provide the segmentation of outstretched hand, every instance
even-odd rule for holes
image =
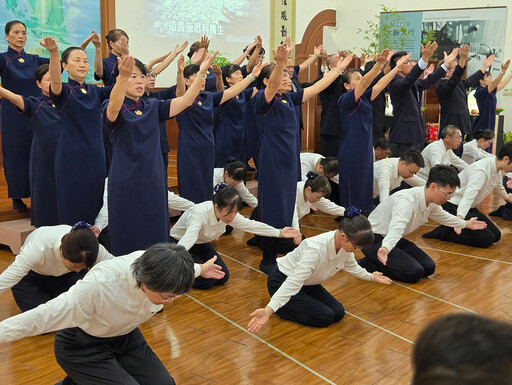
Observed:
[[[188,41],[185,41],[180,47],[179,43],[174,49],[173,52],[176,56],[182,52],[183,52],[186,47],[187,47],[188,43]]]
[[[96,48],[100,48],[101,46],[101,40],[99,36],[98,35],[95,30],[93,30],[91,36],[91,41]]]
[[[337,69],[341,72],[342,72],[349,66],[352,61],[354,54],[350,53],[352,54],[349,54],[345,57],[341,57],[340,55],[340,58],[337,63]]]
[[[218,279],[222,279],[225,275],[225,274],[222,270],[222,266],[214,264],[215,260],[216,262],[217,256],[214,256],[206,262],[205,263],[200,265],[201,269],[201,273],[200,275],[204,278]]]
[[[410,60],[412,53],[410,53],[408,54],[403,56],[398,59],[396,63],[396,67],[399,67],[404,64],[410,61]]]
[[[467,59],[469,55],[469,45],[467,44],[463,44],[459,49],[459,59],[462,60],[467,60]]]
[[[384,265],[386,265],[389,251],[384,247],[380,247],[377,252],[377,255],[380,262]]]
[[[376,56],[375,61],[376,59],[376,64],[380,66],[384,65],[387,61],[387,60],[389,53],[389,49],[386,48],[380,53]]]
[[[178,59],[177,64],[178,70],[179,72],[183,72],[185,67],[185,62],[183,54],[182,53]]]
[[[265,325],[268,321],[271,315],[266,309],[267,308],[259,308],[249,315],[252,318],[247,327],[248,331],[252,333],[254,333],[258,332],[261,328],[261,327]]]
[[[201,64],[200,67],[200,71],[201,73],[205,73],[212,64],[213,60],[214,60],[218,53],[218,51],[216,51],[211,55],[207,53],[206,52],[204,59]]]
[[[58,46],[56,42],[53,38],[48,36],[44,40],[39,42],[41,46],[45,47],[50,53],[54,52],[58,52]]]
[[[373,281],[379,283],[388,285],[392,283],[392,280],[388,277],[384,276],[382,272],[381,272],[376,271],[372,273],[373,279]]]
[[[451,63],[455,61],[457,57],[459,50],[458,48],[454,48],[450,54],[449,55],[445,52],[443,52],[444,56],[444,62],[445,66],[449,68]]]
[[[489,69],[492,65],[493,64],[495,59],[495,55],[493,54],[491,55],[485,59],[484,59],[483,63],[483,67],[487,69]]]
[[[484,229],[487,227],[487,223],[483,221],[479,221],[477,217],[473,217],[466,221],[466,228],[472,230],[479,230]]]
[[[251,75],[256,79],[259,75],[263,67],[267,66],[270,63],[263,63],[261,62],[256,65],[255,66],[251,72]]]
[[[118,62],[119,78],[123,78],[126,79],[130,77],[132,75],[135,64],[135,59],[131,56],[126,56],[122,59],[119,57],[117,58]]]
[[[426,45],[426,46],[421,45],[421,57],[426,63],[431,58],[438,46],[438,44],[434,41],[429,41]]]
[[[277,63],[284,64],[286,61],[288,57],[288,53],[287,49],[284,45],[280,45],[274,50],[272,50],[274,58],[274,59],[276,62]]]
[[[501,65],[501,70],[504,74],[507,71],[510,64],[510,60],[507,60],[506,62]]]
[[[202,63],[207,52],[205,48],[200,48],[200,49],[193,53],[191,59],[191,64],[200,64]]]
[[[285,227],[280,230],[280,234],[282,238],[293,238],[302,237],[302,235],[299,230],[295,229],[291,227]]]

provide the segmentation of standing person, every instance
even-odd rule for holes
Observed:
[[[92,224],[101,208],[106,174],[106,166],[100,109],[101,103],[110,96],[112,87],[101,87],[86,84],[85,80],[89,67],[86,53],[80,47],[69,47],[62,54],[62,65],[69,75],[68,83],[62,83],[61,76],[61,63],[59,55],[59,49],[54,39],[48,36],[40,44],[50,52],[50,96],[60,114],[60,137],[56,152],[56,161],[55,168],[60,224],[73,224],[82,219]]]
[[[84,277],[88,269],[92,268],[95,263],[114,258],[98,242],[97,238],[86,222],[79,222],[72,227],[67,225],[51,226],[46,226],[36,229],[28,236],[15,260],[0,275],[0,293],[11,288],[14,300],[22,312],[35,308],[65,292],[80,279]]]
[[[205,91],[204,78],[200,74],[203,85],[200,93],[192,105],[177,116],[177,121],[180,129],[179,131],[177,161],[178,186],[182,197],[198,203],[211,199],[211,190],[213,183],[213,174],[215,158],[215,146],[213,134],[214,116],[214,108],[215,108],[233,98],[246,89],[249,85],[261,71],[262,64],[255,66],[251,74],[244,79],[224,91],[214,92]],[[184,61],[181,57],[178,63],[178,78],[176,95],[180,96],[184,94],[186,87],[190,87],[198,75],[199,65],[191,64],[185,67]],[[198,55],[203,55],[201,50]]]
[[[491,67],[494,61],[494,54],[484,60],[482,68],[470,76],[463,80],[461,80],[466,68],[467,60],[469,53],[469,45],[465,44],[459,48],[459,58],[458,63],[453,62],[448,67],[444,78],[439,80],[435,87],[441,109],[440,122],[439,126],[442,128],[448,125],[455,125],[460,129],[464,137],[471,134],[471,125],[467,100],[467,90],[478,85],[480,80],[483,78],[487,69]],[[453,152],[460,157],[462,154],[462,147],[460,147]],[[442,60],[439,65],[443,64]]]
[[[343,270],[361,279],[390,285],[391,280],[379,272],[370,273],[357,264],[353,252],[372,243],[373,235],[370,224],[364,216],[358,214],[361,212],[353,207],[348,209],[344,219],[339,225],[337,230],[324,233],[304,240],[298,248],[277,260],[277,264],[270,273],[267,280],[267,286],[271,299],[265,308],[260,308],[250,314],[252,318],[247,327],[251,333],[258,332],[266,323],[274,312],[281,318],[307,326],[318,327],[327,327],[343,319],[345,312],[344,306],[323,287],[322,283],[335,275],[338,271]]]
[[[116,80],[114,73],[114,69],[118,63],[118,58],[122,58],[129,54],[129,37],[125,31],[121,29],[111,29],[105,37],[107,42],[108,48],[110,53],[108,57],[103,59],[99,58],[99,62],[95,64],[95,72],[94,76],[96,80],[102,80],[105,87],[115,84]]]
[[[454,154],[453,150],[458,148],[462,141],[462,134],[459,128],[453,125],[449,125],[442,128],[438,140],[426,146],[421,153],[425,162],[425,166],[417,173],[419,177],[426,181],[428,178],[429,172],[431,168],[439,164],[450,165],[460,170],[464,169],[468,166],[466,162]]]
[[[31,143],[33,134],[30,119],[18,113],[15,106],[6,98],[2,98],[1,105],[1,136],[4,172],[8,188],[8,197],[12,199],[13,208],[22,212],[28,208],[21,198],[30,198],[29,164]],[[14,93],[25,97],[41,95],[41,90],[37,87],[34,75],[37,68],[41,65],[49,62],[48,58],[42,58],[37,55],[28,54],[23,50],[27,39],[26,26],[22,21],[12,20],[5,24],[5,37],[9,44],[7,51],[0,54],[0,75],[2,87]]]
[[[484,129],[475,133],[472,140],[464,144],[463,148],[462,159],[464,161],[468,164],[471,164],[481,159],[488,157],[492,157],[495,156],[487,151],[493,143],[494,136],[494,132],[488,129]]]
[[[394,280],[410,283],[416,283],[422,278],[433,274],[436,266],[434,261],[422,250],[412,242],[403,238],[427,222],[429,218],[450,227],[463,227],[474,230],[485,228],[486,224],[474,218],[466,221],[446,212],[440,206],[449,200],[460,182],[457,173],[451,166],[439,165],[431,168],[426,185],[403,190],[396,193],[383,200],[368,217],[376,237],[372,245],[363,249],[364,258],[358,261],[360,265],[370,271],[379,271]]]
[[[388,84],[398,72],[397,66],[378,81],[374,86],[370,87],[372,82],[379,73],[387,61],[389,50],[385,49],[377,56],[375,65],[363,78],[357,69],[347,71],[342,76],[342,85],[345,91],[340,97],[338,101],[341,123],[342,135],[338,148],[338,161],[340,169],[339,176],[339,204],[346,207],[353,205],[358,207],[365,213],[369,213],[373,208],[373,160],[374,151],[372,146],[373,128],[371,106],[370,101],[374,100],[380,92],[384,90]],[[410,55],[404,55],[397,62],[399,66],[409,60]]]
[[[487,129],[494,131],[496,118],[496,108],[497,102],[496,93],[503,90],[512,78],[512,71],[505,79],[504,76],[510,64],[510,60],[501,65],[501,71],[495,79],[492,79],[490,72],[486,72],[483,78],[479,82],[479,86],[475,92],[474,96],[477,102],[479,114],[474,123],[473,129],[473,133]]]
[[[480,221],[486,222],[487,227],[481,230],[473,231],[457,228],[453,229],[442,225],[422,236],[475,247],[489,247],[501,239],[501,233],[498,227],[485,215],[476,208],[494,189],[507,203],[512,203],[512,194],[506,192],[502,182],[502,173],[512,172],[512,142],[507,142],[499,151],[496,157],[488,157],[470,165],[459,174],[460,186],[455,192],[449,202],[443,204],[444,210],[463,219],[476,217]]]
[[[57,225],[59,223],[55,174],[55,155],[60,133],[59,114],[49,96],[50,77],[48,64],[43,64],[37,68],[35,75],[36,83],[43,93],[43,97],[23,97],[0,86],[0,97],[8,100],[30,119],[33,132],[33,137],[30,154],[31,215],[31,224],[36,227]]]
[[[280,238],[293,238],[301,236],[300,232],[289,227],[278,229],[260,222],[247,219],[238,212],[242,207],[242,198],[236,189],[221,182],[214,190],[213,200],[202,202],[187,210],[172,228],[170,233],[171,239],[189,250],[195,262],[202,263],[216,256],[216,263],[222,267],[222,271],[225,275],[220,279],[197,277],[192,287],[199,289],[209,289],[216,285],[223,285],[229,279],[229,270],[210,243],[225,233],[227,225],[237,229],[265,236]]]
[[[259,217],[261,221],[275,227],[281,228],[292,224],[298,169],[297,137],[299,128],[296,115],[295,106],[299,105],[316,95],[334,81],[348,65],[352,59],[352,54],[338,61],[337,66],[320,80],[310,87],[291,93],[291,82],[288,76],[284,76],[284,68],[288,53],[286,47],[281,45],[274,52],[275,65],[268,65],[263,68],[258,79],[258,92],[254,98],[254,107],[257,119],[257,128],[261,134],[258,151],[258,204]],[[266,273],[274,265],[280,241],[266,237],[262,237],[263,258],[259,268]]]
[[[215,167],[220,167],[224,166],[226,159],[232,157],[239,160],[246,159],[244,144],[245,134],[245,121],[247,113],[248,102],[256,94],[257,89],[249,85],[248,87],[233,98],[221,104],[218,110],[219,120],[215,137]],[[231,64],[222,67],[222,76],[226,90],[244,79],[240,66]]]
[[[199,70],[199,74],[184,95],[170,100],[142,99],[146,81],[146,70],[144,64],[126,55],[114,72],[118,77],[109,99],[102,107],[105,124],[112,134],[113,142],[113,157],[109,172],[108,187],[109,231],[111,252],[115,255],[124,255],[134,251],[144,249],[156,243],[168,241],[169,231],[169,215],[167,201],[167,178],[161,161],[159,124],[178,114],[193,103],[202,85],[202,78],[215,56],[207,55]]]
[[[437,42],[428,42],[425,47],[421,46],[421,57],[418,62],[413,66],[410,60],[397,66],[397,62],[401,57],[405,56],[408,52],[401,51],[394,54],[391,59],[390,64],[392,69],[398,66],[398,73],[390,83],[388,87],[393,107],[393,114],[394,118],[391,126],[389,140],[393,156],[397,157],[404,155],[409,149],[413,147],[421,150],[424,142],[425,130],[421,112],[421,97],[423,92],[433,84],[434,84],[445,75],[447,69],[456,58],[457,54],[457,48],[453,50],[450,55],[446,55],[444,59],[444,63],[431,74],[424,79],[419,79],[427,67],[428,61],[434,53],[437,48]]]
[[[68,375],[61,384],[77,383],[82,384],[136,384],[169,385],[175,383],[163,364],[149,346],[138,327],[163,308],[162,304],[170,304],[178,297],[190,290],[195,275],[200,274],[207,277],[222,277],[212,259],[202,266],[195,266],[188,252],[182,247],[166,243],[153,246],[145,251],[139,251],[95,265],[88,274],[68,291],[38,307],[0,322],[0,345],[31,336],[57,331],[55,338],[55,356],[58,363]]]

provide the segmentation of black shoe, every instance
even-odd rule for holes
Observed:
[[[233,227],[229,225],[228,226],[227,224],[226,229],[224,233],[224,235],[228,235],[231,234],[232,230],[233,232]]]
[[[433,230],[422,235],[423,238],[434,239],[441,239],[441,235],[444,231],[444,230],[443,226],[438,226]]]
[[[500,205],[496,210],[489,212],[489,216],[499,217],[503,217],[503,214],[505,210],[505,205]]]
[[[512,208],[510,203],[507,203],[504,207],[503,213],[502,214],[502,218],[503,220],[512,221]]]
[[[263,264],[263,261],[261,261],[259,265],[260,270],[267,275],[269,275],[276,267],[276,265],[274,264]]]
[[[22,200],[22,199],[17,198],[13,198],[12,201],[13,209],[14,209],[20,212],[26,212],[28,209],[26,205]]]
[[[247,244],[248,245],[253,246],[260,247],[260,244],[259,237],[255,236],[251,238],[246,242]]]

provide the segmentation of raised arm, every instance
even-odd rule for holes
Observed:
[[[196,78],[185,93],[184,95],[173,99],[170,105],[169,116],[172,117],[178,114],[193,103],[195,99],[198,95],[200,91],[201,87],[203,83],[206,78],[206,72],[210,66],[218,52],[217,50],[213,55],[206,54],[206,56],[202,63],[201,63],[199,72],[197,74]]]
[[[177,66],[177,79],[176,92],[176,96],[179,97],[184,95],[186,91],[186,87],[184,81],[184,74],[183,74],[185,66],[184,56],[180,54],[180,58],[178,59]]]
[[[299,65],[299,73],[305,70],[313,63],[314,63],[321,54],[323,50],[323,45],[321,45],[317,47],[314,47],[314,51],[312,55],[305,61]]]
[[[259,60],[259,56],[261,52],[262,48],[262,40],[261,36],[258,35],[256,38],[256,43],[255,47],[256,47],[250,57],[249,57],[246,69],[248,73],[252,72],[253,68],[260,62]]]
[[[222,75],[222,71],[220,67],[216,64],[212,64],[211,68],[216,76],[216,88],[218,92],[223,91],[224,91],[224,84]]]
[[[22,96],[14,93],[0,86],[0,97],[8,100],[12,103],[18,108],[23,111],[25,110],[24,101]]]
[[[349,65],[353,58],[353,54],[350,54],[344,58],[340,58],[337,63],[336,67],[327,73],[324,74],[323,78],[311,86],[304,89],[303,102],[308,100],[323,90],[333,82],[336,78],[342,74],[343,70]]]
[[[51,84],[51,92],[55,95],[59,95],[62,90],[61,68],[60,55],[59,50],[57,44],[54,39],[50,37],[46,37],[40,44],[48,50],[50,55],[50,60],[49,69]]]
[[[129,56],[125,56],[122,60],[118,59],[118,63],[119,73],[116,83],[111,92],[109,101],[108,106],[106,112],[108,120],[112,122],[116,121],[124,100],[126,91],[126,82],[132,75],[135,63],[133,57]]]
[[[382,92],[395,76],[398,72],[399,66],[410,60],[411,54],[410,52],[408,55],[403,56],[397,61],[397,65],[384,76],[374,85],[372,89],[371,100],[373,100]],[[375,68],[378,64],[373,67]]]
[[[501,65],[501,71],[500,73],[492,82],[487,88],[489,93],[491,93],[494,89],[498,87],[502,81],[503,77],[509,66],[510,62],[510,60],[506,60],[508,61]]]
[[[380,72],[382,67],[386,63],[389,51],[388,49],[384,49],[376,58],[376,62],[374,66],[365,74],[359,82],[354,90],[354,97],[357,102],[361,96],[368,88],[372,83],[375,78]]]
[[[240,56],[231,62],[231,64],[237,65],[241,65],[247,57],[248,52],[249,52],[255,47],[257,42],[257,38],[254,38],[254,42],[253,42],[247,46],[247,47]]]
[[[247,88],[258,76],[262,69],[265,64],[261,63],[254,67],[251,73],[245,78],[236,84],[230,87],[223,92],[223,95],[221,100],[221,104],[230,99],[234,97]]]
[[[181,46],[177,44],[175,48],[163,61],[154,63],[154,65],[158,63],[160,63],[153,68],[152,71],[154,74],[158,74],[165,70],[176,57],[183,52],[183,51],[187,46],[189,41],[185,41]]]
[[[274,69],[269,79],[268,80],[268,84],[265,89],[264,93],[265,99],[267,103],[271,101],[279,90],[282,84],[283,74],[285,63],[287,59],[288,53],[286,47],[283,45],[279,45],[273,52],[274,59],[276,64]]]
[[[103,73],[103,64],[101,50],[101,40],[96,32],[93,29],[91,36],[91,41],[93,44],[95,48],[94,65],[94,73],[101,77]]]
[[[499,84],[497,87],[497,90],[498,92],[505,88],[512,78],[512,70],[507,76],[503,78],[503,79]]]

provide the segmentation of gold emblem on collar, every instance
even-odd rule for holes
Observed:
[[[287,104],[287,101],[283,99],[282,102],[283,103]]]
[[[140,116],[141,114],[142,116],[142,112],[139,110],[135,110],[134,112],[135,114]]]
[[[52,107],[56,108],[55,107],[55,104],[52,103]]]
[[[198,105],[201,106],[202,106],[202,102],[200,101],[198,101]]]
[[[83,88],[80,89],[83,94],[87,94],[87,90]]]
[[[240,96],[236,95],[236,99],[239,99],[239,97]]]
[[[24,63],[26,61],[24,59],[20,57],[19,59],[18,57],[18,61],[21,63]]]

